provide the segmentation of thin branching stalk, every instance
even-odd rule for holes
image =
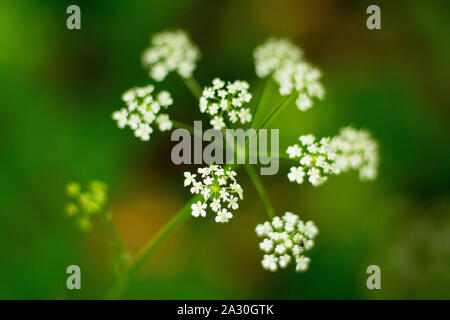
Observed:
[[[252,128],[253,123],[262,100],[262,96],[263,96],[268,81],[266,77],[263,81],[255,107],[254,111],[253,112],[253,116],[247,128]]]
[[[123,242],[111,218],[111,214],[108,213],[102,210],[101,213],[103,224],[107,236],[116,250],[119,254],[123,253],[127,251]]]
[[[134,269],[137,271],[143,264],[147,259],[162,243],[174,230],[189,218],[191,213],[190,209],[192,204],[199,200],[202,196],[195,196],[184,206],[179,210],[177,214],[173,216],[169,222],[153,237],[139,250],[135,256],[134,261]]]
[[[286,106],[289,105],[286,103],[292,95],[287,95],[289,96],[284,97],[273,111],[267,116],[263,122],[258,128],[257,130],[261,129],[262,128],[267,125],[270,121],[271,120]]]
[[[192,77],[187,79],[183,78],[182,79],[188,88],[194,96],[195,97],[199,100],[202,94],[202,90],[201,87],[198,82],[194,77]]]
[[[245,165],[246,172],[247,172],[259,195],[265,207],[269,217],[271,218],[275,217],[275,212],[272,205],[267,193],[258,174],[253,166],[247,165]]]

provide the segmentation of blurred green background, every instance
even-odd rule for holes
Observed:
[[[150,143],[141,142],[128,130],[120,131],[111,119],[112,112],[121,106],[120,96],[128,87],[152,83],[140,63],[140,54],[147,45],[151,34],[173,28],[186,28],[203,53],[195,75],[204,86],[216,75],[226,80],[247,79],[255,89],[260,85],[254,74],[252,50],[269,36],[289,37],[302,47],[308,60],[323,69],[327,98],[305,113],[289,108],[272,124],[280,130],[281,145],[283,149],[302,134],[333,135],[344,125],[369,128],[380,143],[381,162],[379,180],[362,184],[354,173],[334,177],[321,187],[297,186],[287,181],[288,165],[283,165],[278,176],[262,177],[278,214],[290,210],[316,222],[321,232],[311,253],[312,263],[308,273],[296,274],[292,267],[274,274],[264,271],[259,264],[262,256],[254,230],[255,225],[266,220],[265,210],[244,171],[238,177],[245,190],[245,198],[236,217],[224,226],[201,219],[191,219],[170,237],[149,260],[125,293],[124,298],[149,299],[263,299],[308,299],[450,298],[449,98],[450,22],[448,1],[271,1],[267,0],[201,1],[188,0],[166,1],[0,1],[0,77],[1,81],[0,136],[0,299],[74,299],[102,297],[114,281],[110,260],[112,253],[99,229],[89,234],[80,233],[63,212],[65,202],[64,185],[73,180],[85,183],[94,178],[103,180],[110,185],[110,205],[114,213],[114,222],[128,247],[134,252],[167,221],[190,196],[182,184],[182,171],[192,168],[172,165],[170,158],[170,133],[154,133]],[[169,112],[172,118],[190,123],[198,117],[196,102],[179,78],[172,74],[157,87],[172,91],[176,103]],[[82,290],[66,290],[66,267],[71,264],[80,265],[82,272]],[[66,28],[66,7],[77,3],[81,8],[82,29],[71,31]],[[366,9],[371,3],[381,6],[382,30],[366,29]],[[381,267],[381,290],[368,290],[366,268],[373,263]]]

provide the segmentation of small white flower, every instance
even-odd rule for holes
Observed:
[[[305,93],[300,93],[296,101],[296,105],[297,105],[299,110],[304,111],[305,111],[310,108],[311,108],[313,103],[309,96]]]
[[[148,141],[150,138],[150,134],[152,133],[153,129],[147,124],[140,124],[135,133],[136,136],[141,138],[141,140],[146,141]]]
[[[227,110],[228,108],[228,101],[226,99],[222,99],[224,100],[220,101],[220,108],[223,110]],[[232,111],[234,111],[233,109]]]
[[[162,81],[167,76],[168,72],[168,71],[164,65],[159,63],[157,64],[155,64],[153,68],[149,71],[149,75],[155,80],[158,81]]]
[[[167,114],[162,114],[157,117],[156,121],[158,124],[159,130],[163,132],[166,131],[171,130],[173,125],[172,122]]]
[[[304,250],[303,247],[302,247],[299,245],[294,245],[292,249],[293,255],[296,256],[300,255]]]
[[[198,194],[202,189],[202,184],[199,182],[193,182],[191,189],[190,187],[190,192],[194,194]]]
[[[192,212],[192,216],[196,217],[200,216],[204,217],[206,216],[206,212],[205,210],[207,206],[206,203],[201,203],[203,202],[199,201],[198,202],[191,205]]]
[[[292,167],[290,168],[290,172],[288,173],[288,177],[289,181],[294,182],[298,182],[296,183],[300,184],[303,182],[303,178],[305,174],[302,167],[300,166],[298,167]]]
[[[218,78],[215,78],[212,83],[213,83],[213,85],[214,89],[218,89],[222,88],[225,84],[225,82]]]
[[[304,135],[299,137],[299,141],[300,140],[302,144],[307,146],[313,144],[315,140],[315,136],[314,136],[310,134],[308,135]]]
[[[307,270],[309,266],[310,260],[311,259],[305,256],[300,256],[300,257],[296,259],[296,263],[297,263],[296,267],[296,271],[299,272],[303,272]]]
[[[203,90],[202,97],[207,100],[209,99],[212,99],[213,98],[215,93],[214,88],[206,88]]]
[[[236,176],[237,174],[235,171],[231,170],[227,170],[226,173],[226,175],[232,178]]]
[[[217,113],[219,109],[219,105],[216,103],[214,103],[210,105],[208,109],[208,113],[211,115],[213,115],[217,114]]]
[[[213,127],[216,130],[220,130],[225,127],[225,124],[223,118],[219,116],[215,116],[210,122],[210,123]]]
[[[203,183],[206,185],[210,185],[212,184],[214,180],[213,177],[209,176],[208,176],[203,179]]]
[[[264,251],[265,252],[269,253],[273,248],[273,241],[269,239],[265,238],[259,245],[260,249]]]
[[[173,104],[173,101],[169,92],[167,91],[161,91],[157,96],[158,101],[161,106],[166,107],[167,107]]]
[[[291,260],[291,256],[290,256],[286,254],[282,256],[279,259],[279,264],[281,268],[285,268],[289,263]]]
[[[200,168],[198,169],[198,173],[202,175],[202,178],[204,178],[209,175],[211,171],[210,167],[203,167],[205,168]]]
[[[276,253],[281,255],[282,254],[286,251],[286,249],[285,245],[281,244],[277,244],[275,248],[275,251]]]
[[[238,207],[238,202],[237,204],[238,199],[237,197],[231,196],[230,195],[228,206],[229,209],[230,207],[234,210],[236,210]]]
[[[159,102],[155,101],[154,101],[150,103],[150,109],[153,114],[157,114],[161,110],[161,106]]]
[[[230,195],[228,191],[225,189],[223,188],[219,190],[220,198],[224,201],[229,201],[229,195]]]
[[[151,111],[146,111],[142,112],[144,122],[148,123],[146,124],[151,124],[154,120],[156,118],[153,112]]]
[[[311,249],[314,245],[314,244],[313,240],[306,240],[304,243],[304,249],[307,250]]]
[[[285,243],[284,243],[286,247],[287,248],[289,249],[293,247],[293,241],[290,239],[285,240]],[[287,230],[285,231],[291,232],[293,231]]]
[[[200,112],[203,113],[207,110],[208,106],[208,101],[205,97],[201,97],[199,101],[200,102],[199,107],[200,105]]]
[[[229,114],[229,118],[232,123],[236,123],[234,122],[238,121],[238,112],[234,110],[232,110]]]
[[[138,115],[134,114],[131,114],[128,121],[128,125],[134,130],[138,129],[139,126],[141,122],[141,120]]]
[[[304,231],[306,236],[313,239],[317,234],[318,233],[318,229],[312,221],[308,221],[305,225],[305,231]]]
[[[226,90],[219,90],[218,92],[218,96],[224,100],[221,101],[227,102],[227,106],[228,104],[228,103],[226,99],[225,98],[227,97],[228,93]],[[226,109],[225,107],[224,109]]]
[[[185,187],[191,185],[189,184],[193,184],[195,181],[196,174],[191,174],[191,173],[186,171],[185,173],[184,171],[184,178],[185,176],[184,185]]]
[[[262,261],[262,264],[263,268],[269,270],[273,272],[277,271],[278,267],[277,262],[278,262],[278,258],[273,255],[264,255],[264,257]]]
[[[121,111],[117,111],[113,113],[113,119],[117,121],[117,124],[119,128],[124,128],[126,125],[128,121],[128,112],[126,108],[123,108],[119,110]]]
[[[283,217],[283,220],[287,222],[285,223],[292,224],[296,224],[299,218],[299,217],[291,212],[287,211]]]
[[[219,198],[215,198],[215,200],[214,198],[210,204],[211,209],[215,212],[219,211],[221,209],[221,205],[220,200]]]
[[[263,237],[261,236],[265,235],[265,229],[263,224],[259,224],[255,229],[256,233],[257,233],[258,237]]]
[[[272,221],[272,225],[273,225],[275,229],[281,229],[283,227],[283,223],[281,219],[279,219],[281,218],[277,216],[275,217],[274,217]]]
[[[252,118],[252,114],[250,113],[250,109],[248,108],[242,108],[239,112],[240,122],[243,124],[247,122],[250,122]]]
[[[222,210],[218,212],[216,218],[215,216],[215,221],[219,223],[225,223],[229,221],[229,219],[231,219],[233,215],[232,216],[231,212],[228,212],[227,209],[223,208],[224,209],[220,209]]]
[[[211,190],[208,188],[203,188],[201,191],[201,193],[203,196],[206,201],[209,197],[211,193]]]
[[[301,156],[302,152],[302,149],[297,145],[299,144],[294,144],[296,145],[290,146],[288,147],[286,152],[289,156],[289,158],[295,158]]]

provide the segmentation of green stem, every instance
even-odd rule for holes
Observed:
[[[103,299],[117,299],[121,294],[126,287],[128,280],[130,271],[132,268],[132,257],[130,252],[126,248],[122,240],[118,231],[112,221],[110,214],[102,210],[101,215],[103,222],[103,226],[107,235],[113,246],[116,251],[117,257],[116,255],[114,266],[116,278],[116,282],[112,288],[108,292]]]
[[[289,155],[285,154],[274,155],[268,154],[267,155],[263,157],[268,158],[277,158],[281,160],[292,161],[298,163],[298,160],[291,158],[289,158]],[[250,152],[249,157],[254,157],[258,158],[260,155],[257,153],[256,155]]]
[[[267,211],[269,217],[271,218],[275,217],[275,212],[273,208],[267,193],[265,189],[259,176],[253,166],[247,165],[245,165],[245,168],[260,197]]]
[[[265,78],[262,84],[256,104],[255,109],[253,112],[253,116],[247,128],[251,128],[253,124],[255,118],[257,114],[258,109],[261,103],[263,94],[268,81],[267,78]]]
[[[133,267],[129,267],[131,268],[126,269],[117,280],[113,287],[109,289],[109,290],[102,299],[106,300],[114,300],[119,299],[127,287],[130,281],[130,278],[133,271]]]
[[[182,78],[182,79],[188,88],[194,96],[199,100],[202,94],[202,90],[201,87],[196,79],[192,76],[191,78]]]
[[[184,223],[189,217],[191,213],[190,209],[192,204],[199,200],[202,197],[198,195],[194,197],[184,206],[180,209],[176,215],[172,217],[170,221],[153,237],[139,250],[135,256],[134,260],[134,264],[135,270],[138,270],[143,264],[146,260],[162,243],[176,228]]]
[[[257,128],[255,130],[256,132],[260,129],[264,127],[279,111],[281,111],[286,102],[292,95],[289,95],[282,99],[275,109],[274,109],[268,117],[266,117],[262,124]],[[254,136],[249,137],[246,141],[244,148],[246,148],[249,143],[252,139],[256,137],[256,135],[252,135]]]
[[[174,127],[178,128],[182,128],[187,130],[193,134],[195,134],[195,128],[192,126],[188,124],[175,120],[171,120]]]
[[[262,124],[259,126],[257,130],[261,129],[262,128],[269,123],[269,121],[283,109],[283,107],[287,105],[286,103],[287,101],[292,95],[287,95],[289,96],[284,97],[277,106],[271,113],[270,115],[266,117]]]
[[[105,228],[107,236],[110,240],[113,245],[118,252],[120,254],[127,251],[118,231],[113,223],[111,218],[111,214],[108,213],[102,210],[101,215],[103,219],[104,228]]]

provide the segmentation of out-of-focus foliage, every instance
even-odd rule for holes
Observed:
[[[308,60],[322,69],[327,96],[310,110],[301,114],[294,105],[283,112],[271,126],[280,128],[281,148],[292,144],[301,134],[334,135],[341,126],[367,127],[380,142],[380,165],[378,181],[359,183],[356,172],[335,177],[319,188],[287,182],[288,164],[283,164],[277,177],[262,177],[278,214],[292,209],[305,220],[313,219],[320,229],[308,272],[300,275],[289,269],[272,275],[260,267],[261,255],[253,227],[268,219],[250,182],[243,178],[242,185],[246,192],[238,217],[224,226],[192,219],[175,233],[148,262],[125,294],[128,298],[449,298],[449,174],[449,67],[450,59],[448,1],[388,1],[381,3],[382,30],[371,31],[366,28],[366,9],[371,1],[272,1],[266,0],[234,1],[77,1],[82,13],[82,29],[74,32],[66,28],[66,8],[72,1],[1,1],[0,6],[0,73],[2,89],[0,139],[1,178],[0,183],[0,298],[11,299],[55,298],[72,299],[101,297],[113,282],[112,253],[100,231],[82,235],[64,215],[65,184],[76,179],[84,184],[95,178],[109,183],[109,204],[114,213],[114,220],[127,246],[134,252],[184,204],[188,196],[183,187],[182,172],[191,168],[172,165],[170,161],[170,133],[155,134],[150,144],[118,130],[110,114],[121,106],[120,95],[128,88],[152,83],[141,65],[140,56],[152,34],[168,29],[187,29],[203,53],[195,74],[203,86],[217,76],[228,81],[247,79],[256,93],[261,83],[255,76],[252,52],[257,45],[271,36],[288,37],[302,47]],[[175,100],[170,113],[176,119],[191,122],[197,113],[197,103],[178,77],[171,73],[164,82],[157,84],[159,90],[170,89]],[[82,291],[68,291],[65,285],[67,265],[78,264],[82,271]],[[366,267],[372,264],[381,266],[382,291],[366,289]],[[269,83],[265,98],[275,104],[280,98],[275,84]]]

